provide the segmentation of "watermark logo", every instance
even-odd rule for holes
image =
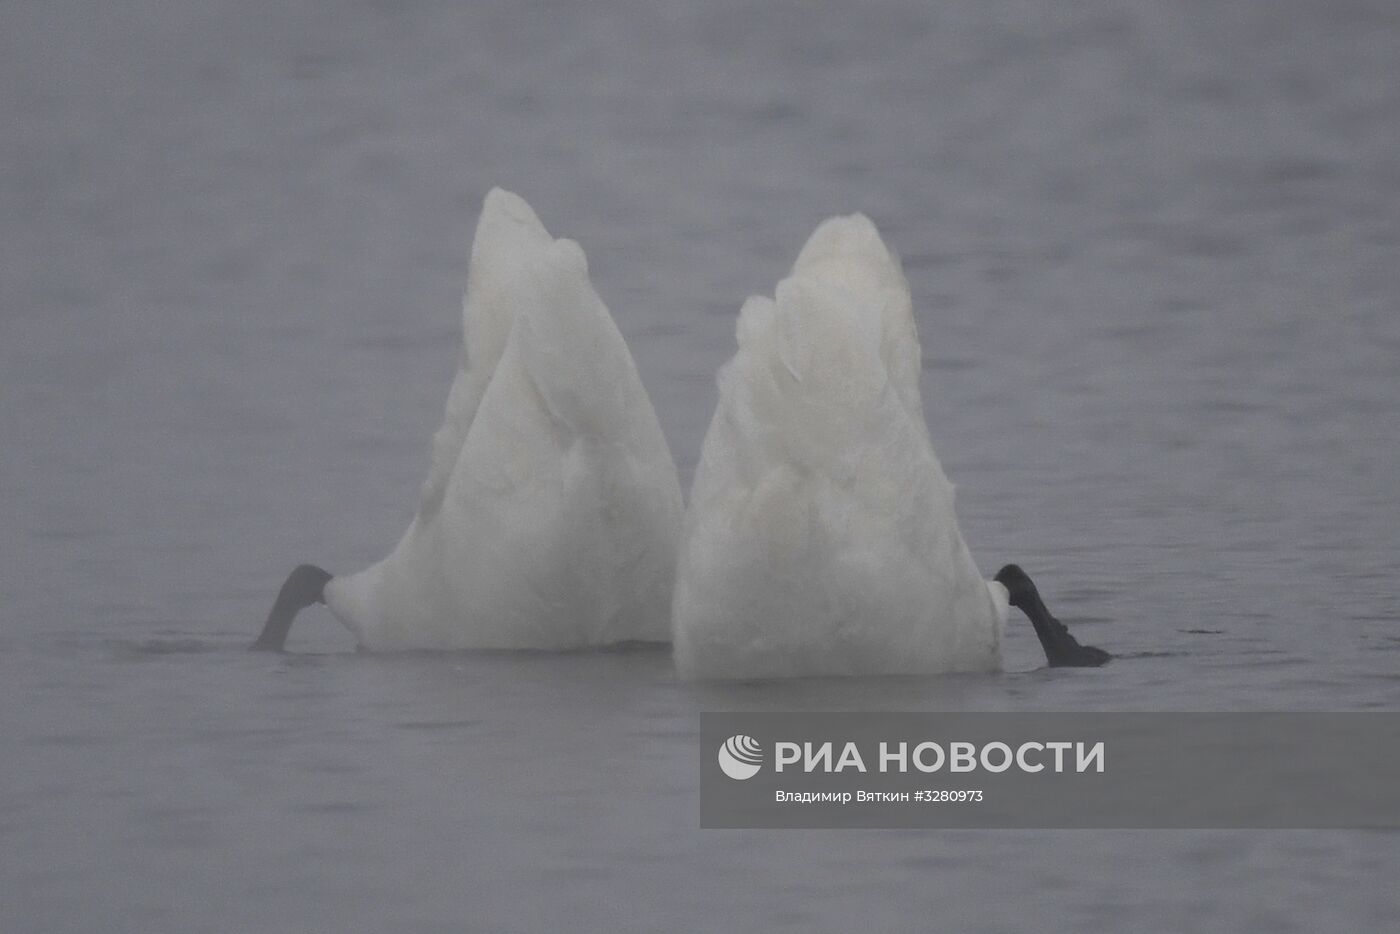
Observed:
[[[759,743],[749,735],[737,734],[729,737],[721,746],[718,755],[718,762],[723,772],[731,779],[743,781],[751,778],[760,770],[762,763],[762,749]]]
[[[696,752],[700,755],[700,827],[713,828],[1198,828],[1400,829],[1400,709],[1392,712],[1129,713],[768,711],[700,713]]]

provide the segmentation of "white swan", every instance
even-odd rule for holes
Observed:
[[[683,504],[676,470],[650,401],[622,337],[590,282],[584,253],[575,242],[552,239],[524,199],[497,188],[486,197],[472,248],[463,316],[464,347],[442,425],[433,439],[431,467],[415,518],[395,550],[381,562],[350,576],[333,576],[309,564],[298,567],[286,581],[255,647],[281,650],[297,610],[323,601],[363,647],[373,650],[503,648],[563,649],[633,640],[665,641]]]
[[[738,351],[719,373],[720,401],[705,438],[686,518],[673,605],[674,655],[679,674],[691,678],[743,678],[997,670],[1008,602],[1028,610],[1054,664],[1102,664],[1073,654],[1080,647],[1041,605],[1028,576],[1010,565],[993,581],[983,581],[957,525],[953,491],[931,447],[918,384],[921,356],[906,279],[869,219],[857,215],[826,220],[812,235],[773,300],[754,296],[743,307],[737,327]]]

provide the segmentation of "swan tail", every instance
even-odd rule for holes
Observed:
[[[315,565],[303,564],[294,569],[281,587],[261,633],[251,648],[255,650],[282,651],[294,618],[303,609],[315,603],[324,603],[324,587],[333,576]]]
[[[1049,667],[1098,667],[1108,662],[1113,657],[1110,653],[1097,647],[1081,645],[1061,622],[1049,612],[1031,578],[1018,565],[1010,564],[1002,568],[993,579],[1008,589],[1010,605],[1018,607],[1029,618],[1045,653]]]

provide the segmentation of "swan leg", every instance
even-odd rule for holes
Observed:
[[[279,592],[260,635],[251,648],[257,650],[282,651],[294,618],[300,610],[315,603],[324,603],[324,586],[333,576],[315,565],[303,564],[294,569],[283,584]]]
[[[1049,667],[1099,667],[1111,659],[1111,654],[1097,647],[1081,645],[1069,632],[1065,626],[1048,611],[1033,581],[1019,566],[1011,564],[1002,568],[994,578],[1009,591],[1011,605],[1021,609],[1031,621],[1044,651]]]

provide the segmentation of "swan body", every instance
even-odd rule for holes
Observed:
[[[1009,595],[1003,584],[983,579],[957,526],[953,492],[929,441],[918,382],[922,357],[902,268],[869,219],[858,215],[829,219],[814,232],[773,298],[750,297],[737,324],[738,351],[719,373],[719,404],[704,441],[683,534],[673,606],[674,655],[679,674],[691,678],[744,678],[998,670]]]
[[[464,345],[416,515],[397,547],[381,563],[344,577],[304,563],[287,576],[253,649],[281,651],[299,610],[323,602],[366,649],[563,649],[674,637],[676,666],[683,677],[727,678],[997,670],[1008,604],[1028,615],[1051,667],[1103,665],[1110,653],[1080,644],[1049,611],[1028,574],[1012,564],[984,582],[957,527],[953,491],[929,443],[918,383],[922,357],[903,270],[863,215],[828,219],[811,237],[773,299],[752,297],[739,315],[737,352],[719,375],[720,400],[703,445],[688,513],[684,513],[675,465],[626,345],[590,281],[585,256],[576,242],[552,239],[524,199],[498,189],[487,195],[472,248],[463,314]]]
[[[415,517],[397,547],[384,560],[355,574],[332,577],[301,605],[320,599],[366,649],[564,649],[635,640],[666,641],[676,551],[683,508],[677,473],[659,423],[622,336],[590,282],[584,253],[572,240],[554,240],[522,197],[497,189],[486,197],[472,248],[463,314],[464,346]]]

